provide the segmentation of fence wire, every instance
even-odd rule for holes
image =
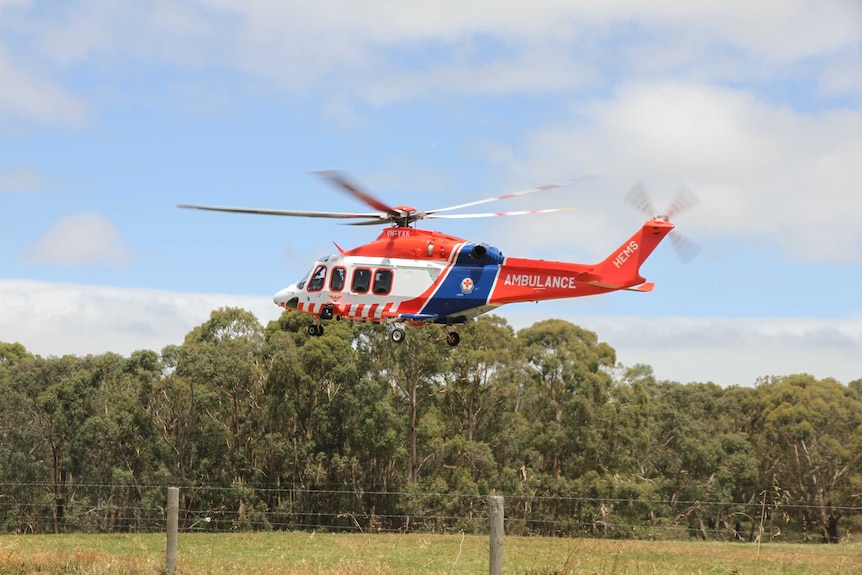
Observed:
[[[179,528],[181,532],[266,531],[274,530],[379,533],[427,532],[432,533],[486,533],[488,528],[488,494],[349,488],[258,487],[233,484],[229,486],[189,486],[180,489]],[[505,495],[505,529],[507,534],[652,539],[683,539],[752,540],[757,537],[785,537],[793,531],[795,540],[817,537],[819,533],[798,528],[798,517],[815,514],[822,510],[798,502],[769,500],[765,494],[760,500],[741,503],[714,501],[651,500],[595,497],[559,497],[546,494],[514,495]],[[0,533],[51,533],[160,532],[164,530],[167,485],[72,485],[60,490],[51,483],[0,483]],[[851,519],[862,515],[862,507],[829,506],[828,513]]]

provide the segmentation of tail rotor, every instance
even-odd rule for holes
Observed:
[[[642,183],[638,183],[630,190],[626,196],[626,201],[632,205],[636,209],[640,211],[649,218],[654,217],[657,213]]]
[[[680,186],[665,214],[658,214],[645,188],[642,183],[637,183],[626,195],[626,201],[649,218],[660,217],[669,220],[679,214],[692,208],[698,204],[699,200],[692,190],[685,184]],[[700,247],[693,241],[674,230],[669,236],[678,256],[683,263],[688,263],[694,259],[700,251]]]

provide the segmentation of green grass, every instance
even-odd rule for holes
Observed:
[[[299,575],[488,574],[488,538],[479,536],[411,534],[320,534],[275,532],[271,533],[179,534],[178,574],[183,575],[224,574]],[[677,575],[699,574],[782,575],[862,573],[862,543],[834,545],[772,544],[760,546],[745,543],[663,542],[507,537],[504,544],[504,573],[508,575],[640,574]],[[125,535],[0,535],[0,575],[61,574],[97,575],[102,574],[156,574],[164,571],[166,538],[159,534]]]

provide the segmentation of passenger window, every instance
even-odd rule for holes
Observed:
[[[371,270],[366,268],[359,268],[354,271],[351,287],[351,290],[356,293],[364,293],[368,292],[370,286]]]
[[[327,269],[326,266],[321,265],[316,268],[313,274],[311,279],[308,284],[307,291],[311,292],[314,291],[319,291],[323,288],[326,276]]]
[[[377,269],[374,274],[374,279],[373,288],[374,294],[381,295],[388,294],[391,290],[393,275],[393,271],[389,269]]]
[[[344,267],[333,267],[332,274],[330,280],[330,291],[340,291],[343,289],[345,282],[346,271]]]

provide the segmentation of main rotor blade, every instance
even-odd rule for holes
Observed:
[[[479,200],[462,204],[426,211],[427,217],[432,214],[460,209],[500,200],[523,196],[539,192],[566,186],[594,179],[597,176],[591,175],[587,175],[562,182],[543,185],[505,194],[500,196]]]
[[[426,214],[423,219],[462,219],[479,218],[503,216],[510,216],[527,215],[549,213],[566,211],[574,208],[553,208],[551,209],[529,210],[502,212],[473,213],[463,214]],[[355,226],[363,226],[378,225],[384,223],[389,220],[371,221],[357,222],[349,224]]]
[[[361,218],[378,220],[381,223],[385,223],[388,219],[388,214],[382,213],[353,213],[331,212],[322,212],[287,210],[243,208],[214,206],[192,205],[178,205],[179,208],[224,212],[285,216],[323,218],[333,218],[342,219]]]
[[[397,210],[374,197],[347,180],[341,173],[331,170],[313,172],[317,175],[329,181],[334,185],[341,188],[371,207],[391,216],[398,217],[403,215],[401,211]]]
[[[246,208],[181,204],[180,208],[236,213],[319,218],[348,219],[359,219],[364,221],[354,222],[349,225],[377,225],[392,223],[402,226],[407,226],[416,221],[427,218],[441,218],[457,219],[517,215],[537,214],[561,211],[570,208],[564,208],[452,215],[435,215],[436,212],[449,211],[509,198],[521,196],[588,180],[595,176],[584,176],[563,182],[541,186],[486,199],[438,209],[430,212],[392,207],[364,191],[349,181],[338,171],[320,171],[313,172],[371,207],[380,211],[371,213],[287,210]]]
[[[425,217],[428,219],[459,219],[505,216],[530,215],[566,211],[574,208],[551,208],[549,209],[525,210],[518,211],[496,212],[457,214],[441,214],[430,213]]]

